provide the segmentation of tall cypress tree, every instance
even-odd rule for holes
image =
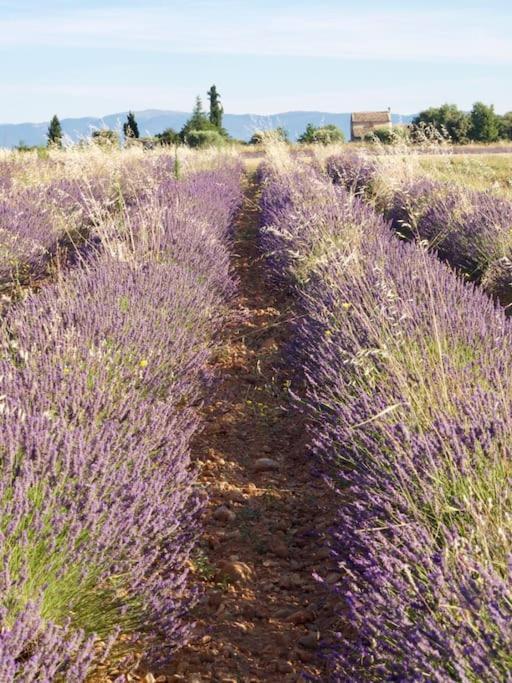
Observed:
[[[139,132],[138,125],[136,121],[134,113],[130,110],[127,116],[127,121],[123,125],[123,131],[126,138],[130,138],[137,139],[139,138]]]
[[[53,146],[62,147],[62,130],[60,122],[57,116],[58,115],[54,115],[50,122],[49,127],[47,132],[48,146]]]
[[[220,102],[220,96],[215,85],[212,85],[210,89],[207,93],[210,102],[209,121],[213,124],[220,130],[222,129],[222,119],[224,111],[222,106]]]

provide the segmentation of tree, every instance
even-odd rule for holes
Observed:
[[[127,116],[127,121],[123,125],[123,132],[126,138],[138,139],[140,137],[139,132],[138,125],[136,121],[134,113],[130,110]]]
[[[192,130],[204,130],[213,129],[214,125],[210,122],[203,109],[201,97],[197,95],[195,105],[193,109],[192,115],[186,125],[188,124]]]
[[[50,122],[47,134],[48,146],[62,147],[62,137],[63,137],[61,125],[57,115],[54,115]]]
[[[452,104],[445,104],[438,108],[432,107],[421,112],[413,120],[413,126],[421,128],[427,126],[433,127],[436,131],[444,136],[448,136],[451,141],[455,143],[463,144],[468,142],[469,138],[471,121],[468,114],[458,109],[456,105]]]
[[[304,132],[298,139],[298,143],[321,144],[327,145],[338,142],[344,142],[345,138],[342,130],[332,123],[321,127],[315,127],[313,124],[309,123]]]
[[[512,140],[512,112],[506,112],[503,116],[499,117],[500,133],[500,137],[508,140]]]
[[[210,104],[209,117],[209,121],[213,124],[220,130],[222,129],[222,119],[224,111],[222,106],[220,102],[220,96],[215,85],[212,85],[207,94]]]
[[[161,145],[177,145],[180,141],[180,137],[178,133],[172,128],[167,128],[161,133],[157,133],[155,137],[156,137]]]
[[[181,141],[187,144],[187,138],[192,131],[212,131],[220,134],[220,132],[216,125],[211,122],[203,110],[201,96],[197,96],[195,105],[191,117],[185,124],[179,134]]]
[[[471,126],[470,131],[471,139],[480,142],[493,142],[499,139],[500,133],[500,121],[498,115],[495,113],[493,105],[488,106],[481,102],[476,102],[473,106],[470,115]]]

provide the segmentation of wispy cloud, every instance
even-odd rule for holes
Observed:
[[[372,10],[349,3],[298,5],[282,8],[270,7],[265,11],[255,6],[236,11],[237,2],[194,1],[183,3],[159,3],[143,7],[127,2],[106,7],[70,9],[70,3],[62,2],[49,13],[41,9],[29,14],[0,18],[0,48],[16,45],[123,49],[192,54],[256,54],[260,55],[322,57],[353,59],[388,59],[422,61],[443,61],[507,64],[512,63],[512,42],[509,37],[512,26],[512,14],[508,10],[500,22],[484,6],[463,11],[454,9],[417,10],[411,7],[398,11],[389,10],[379,3],[380,10]]]

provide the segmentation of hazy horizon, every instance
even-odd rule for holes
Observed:
[[[59,120],[74,119],[78,120],[85,119],[107,119],[113,116],[125,116],[128,111],[133,111],[136,115],[152,112],[163,114],[169,113],[190,115],[192,111],[192,107],[188,109],[163,109],[156,107],[149,107],[144,109],[119,110],[114,112],[100,114],[100,115],[88,112],[78,116],[59,116]],[[352,110],[340,111],[328,111],[318,108],[316,109],[300,109],[284,111],[264,112],[255,112],[247,111],[237,112],[231,111],[225,112],[225,115],[230,115],[244,117],[259,117],[263,118],[280,116],[281,115],[302,113],[305,114],[327,114],[335,116],[342,114],[351,114]],[[25,124],[38,125],[47,125],[53,115],[44,120],[34,120],[6,121],[0,120],[0,125],[21,125]],[[415,114],[418,112],[398,112],[392,111],[394,115],[407,117]],[[120,119],[120,125],[124,124],[124,119]]]

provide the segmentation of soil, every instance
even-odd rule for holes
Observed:
[[[212,362],[220,381],[216,395],[204,412],[205,428],[194,447],[201,481],[210,496],[199,546],[194,559],[194,578],[205,592],[192,617],[197,624],[193,641],[178,653],[171,669],[157,672],[147,665],[144,673],[130,676],[128,680],[197,683],[205,681],[224,683],[299,682],[310,676],[325,681],[321,647],[333,628],[325,589],[314,577],[315,572],[331,581],[337,578],[322,537],[329,524],[329,497],[324,482],[314,475],[306,453],[304,419],[293,406],[287,389],[291,385],[299,392],[282,356],[290,335],[290,321],[294,314],[292,299],[268,283],[257,243],[259,212],[259,190],[252,174],[247,177],[245,202],[238,218],[233,260],[240,285],[233,305],[235,314],[224,330],[221,348]]]

